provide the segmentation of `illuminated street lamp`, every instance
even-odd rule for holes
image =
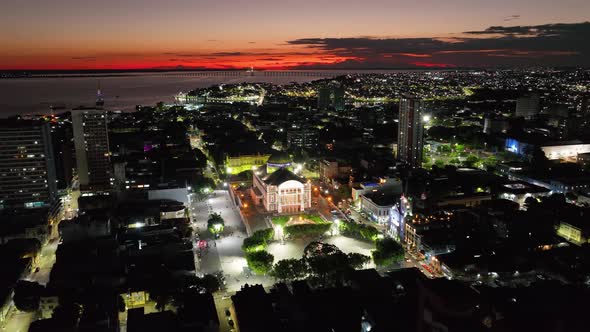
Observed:
[[[276,228],[276,233],[279,238],[280,238],[282,246],[283,244],[284,246],[284,238],[283,227],[281,225],[277,225]]]

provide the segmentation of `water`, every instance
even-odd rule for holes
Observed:
[[[287,84],[291,82],[303,82],[315,80],[323,77],[288,76],[268,77],[260,73],[256,73],[252,76],[225,77],[221,76],[211,77],[187,77],[179,73],[135,73],[131,74],[117,74],[106,77],[99,77],[90,75],[82,77],[42,77],[7,79],[0,79],[0,117],[4,117],[17,114],[50,114],[50,105],[62,105],[69,109],[83,105],[93,105],[96,98],[96,93],[99,81],[105,102],[105,108],[112,110],[134,110],[136,105],[153,105],[161,101],[168,103],[173,102],[174,95],[181,91],[186,92],[193,89],[206,87],[216,84],[224,83],[261,82],[280,84]],[[325,77],[332,77],[333,73],[326,72]]]
[[[342,75],[343,71],[322,70],[310,72],[318,76],[266,76],[264,72],[254,72],[251,77],[245,73],[239,73],[243,76],[186,76],[189,72],[173,72],[129,73],[75,75],[50,75],[43,77],[4,79],[0,79],[0,118],[18,114],[50,114],[50,105],[60,105],[68,109],[84,105],[89,106],[94,105],[96,98],[96,93],[99,81],[105,102],[105,107],[109,110],[117,110],[130,111],[134,110],[136,105],[154,105],[159,102],[172,103],[176,94],[181,91],[186,92],[196,88],[201,88],[222,83],[260,82],[278,84],[287,84],[293,82],[305,82]],[[421,70],[378,70],[374,71],[356,70],[349,70],[345,73],[371,73],[415,72]]]

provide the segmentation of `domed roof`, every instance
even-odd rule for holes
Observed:
[[[268,164],[279,165],[290,165],[292,162],[292,160],[288,153],[279,151],[275,152],[274,152],[268,160],[267,162]]]

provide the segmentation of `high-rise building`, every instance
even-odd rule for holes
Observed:
[[[48,206],[55,200],[57,194],[56,177],[50,126],[46,123],[34,121],[11,120],[0,121],[0,208],[32,208]]]
[[[81,189],[86,190],[104,190],[110,188],[111,180],[111,169],[108,136],[108,123],[107,114],[105,110],[98,108],[78,108],[71,111],[76,161],[76,168]]]
[[[318,91],[318,109],[322,110],[326,109],[330,106],[331,102],[330,93],[331,95],[331,89],[328,87],[320,87]]]
[[[423,144],[423,122],[422,118],[423,104],[422,100],[413,96],[405,95],[400,98],[399,110],[398,145],[397,158],[401,161],[413,167],[421,167],[422,162]]]
[[[332,105],[336,111],[340,111],[344,110],[345,102],[345,91],[344,87],[340,85],[341,86],[337,86],[332,89]]]
[[[590,113],[590,92],[588,92],[583,94],[578,97],[579,103],[578,101],[579,107],[579,111],[584,114],[586,114]]]
[[[539,114],[540,110],[540,95],[536,93],[532,93],[521,97],[517,99],[515,117],[522,117],[526,119],[531,119],[535,117]]]
[[[338,111],[344,110],[345,102],[345,90],[343,86],[339,85],[333,85],[329,86],[325,86],[318,89],[318,109],[323,110],[327,109],[331,107]]]
[[[287,148],[297,147],[309,149],[313,149],[317,147],[319,140],[319,131],[314,128],[302,128],[298,129],[289,129],[287,132]]]

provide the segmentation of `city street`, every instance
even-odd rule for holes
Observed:
[[[55,262],[56,258],[55,254],[59,241],[55,239],[43,246],[39,255],[38,263],[39,271],[37,272],[31,272],[25,280],[36,282],[42,285],[46,285],[49,281],[51,269]],[[13,305],[5,323],[0,327],[0,331],[18,331],[25,332],[28,330],[29,326],[36,316],[35,312],[28,313],[17,310]]]
[[[195,234],[199,233],[200,239],[208,241],[208,248],[201,251],[201,258],[195,257],[196,261],[199,262],[198,271],[203,274],[209,274],[223,271],[226,278],[226,291],[231,292],[239,290],[242,284],[249,283],[260,283],[266,286],[272,284],[272,279],[266,277],[245,275],[244,268],[247,266],[244,254],[241,247],[243,241],[247,236],[246,229],[242,222],[237,209],[231,200],[228,192],[224,190],[217,190],[207,198],[199,202],[195,202],[191,208],[194,219]],[[219,240],[214,240],[207,231],[207,220],[210,213],[219,213],[225,221],[225,228]]]

